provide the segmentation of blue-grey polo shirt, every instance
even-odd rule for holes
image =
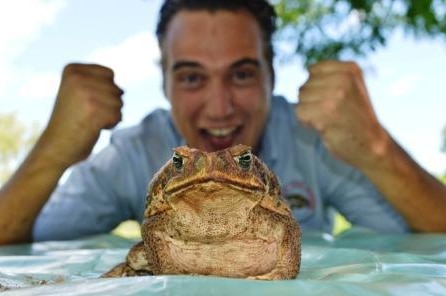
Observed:
[[[58,186],[41,212],[35,224],[33,232],[34,241],[73,239],[89,235],[109,232],[121,222],[130,219],[142,221],[148,183],[152,177],[171,156],[173,147],[186,144],[175,128],[169,110],[157,109],[144,118],[137,126],[114,131],[109,145],[101,151],[73,167],[70,175],[64,183]],[[261,139],[259,156],[278,176],[284,197],[289,201],[294,215],[303,229],[313,229],[331,232],[333,227],[333,208],[338,211],[354,224],[383,232],[403,232],[408,230],[407,224],[361,172],[333,157],[325,148],[317,133],[303,126],[296,118],[293,105],[281,97],[274,96],[271,100],[271,108],[266,127]]]

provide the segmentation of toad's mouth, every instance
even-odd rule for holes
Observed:
[[[175,180],[177,181],[168,183],[164,189],[164,193],[167,195],[177,195],[187,191],[196,191],[204,193],[211,194],[214,192],[223,192],[226,190],[242,192],[248,195],[257,195],[265,191],[264,186],[260,181],[253,178],[251,179],[231,179],[219,172],[213,172],[203,176],[183,181]]]
[[[240,136],[242,129],[242,125],[237,126],[224,128],[201,128],[199,131],[201,137],[207,142],[209,147],[211,151],[216,151],[225,149],[232,146],[236,143],[236,139]]]

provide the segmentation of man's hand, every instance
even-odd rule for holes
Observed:
[[[65,67],[53,112],[46,128],[37,142],[24,161],[4,186],[0,188],[0,211],[3,210],[0,216],[0,244],[27,242],[32,239],[32,230],[36,217],[52,193],[64,171],[71,165],[87,157],[90,153],[99,136],[101,129],[114,127],[121,119],[122,96],[123,92],[114,82],[114,75],[111,69],[97,65],[71,64]]]
[[[47,127],[40,140],[50,150],[52,155],[51,160],[60,165],[67,167],[86,158],[91,152],[99,136],[101,130],[112,128],[121,120],[121,110],[123,103],[121,97],[123,92],[114,82],[114,74],[111,69],[98,65],[76,64],[69,64],[64,69],[55,105]]]
[[[309,79],[301,87],[299,91],[299,103],[296,108],[296,114],[303,123],[315,129],[320,133],[327,148],[335,155],[352,165],[362,168],[374,163],[375,157],[384,151],[389,143],[390,137],[378,121],[371,104],[360,68],[354,62],[324,61],[309,67]]]
[[[320,133],[328,149],[340,158],[359,169],[371,180],[383,195],[403,216],[412,230],[421,231],[446,232],[446,225],[444,213],[446,209],[446,187],[416,163],[390,136],[380,124],[373,110],[360,69],[354,62],[325,61],[311,66],[308,81],[300,88],[299,103],[296,108],[296,114],[303,123],[312,127]]]

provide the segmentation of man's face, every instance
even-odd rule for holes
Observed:
[[[253,16],[243,11],[232,12],[222,11],[213,13],[205,11],[180,11],[171,21],[168,27],[163,45],[163,53],[165,61],[164,74],[165,93],[171,104],[171,111],[176,126],[185,139],[187,145],[207,151],[215,151],[240,143],[249,145],[256,149],[268,115],[272,83],[271,76],[264,52],[261,31]]]

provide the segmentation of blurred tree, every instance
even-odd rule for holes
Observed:
[[[435,37],[439,36],[446,37],[446,0],[385,0],[381,1],[365,0],[272,0],[279,17],[279,39],[291,42],[293,50],[293,54],[297,53],[302,58],[305,65],[324,59],[343,59],[364,56],[377,48],[385,46],[388,39],[395,29],[399,28],[416,37]]]
[[[33,143],[36,141],[39,131],[38,125],[34,124],[28,127],[21,122],[17,117],[15,113],[0,114],[0,185],[5,182],[20,159],[20,157],[26,153]]]

